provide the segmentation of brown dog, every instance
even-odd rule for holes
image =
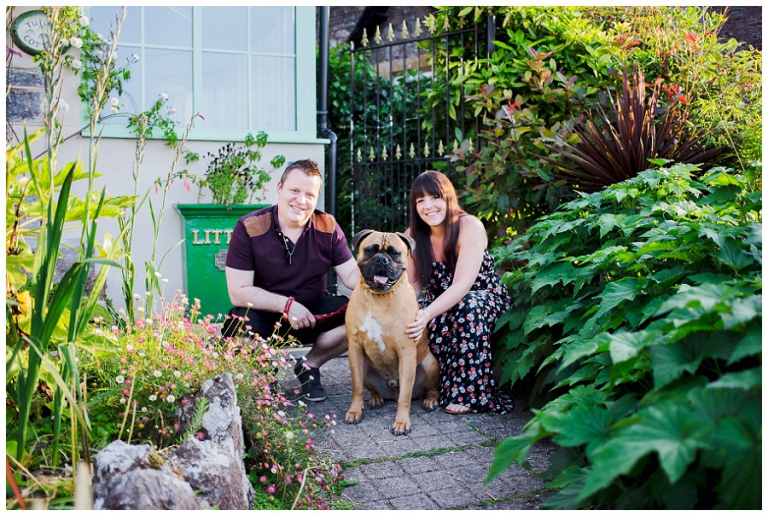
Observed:
[[[346,314],[346,327],[349,344],[349,359],[352,382],[352,399],[344,422],[355,424],[362,419],[364,386],[371,392],[370,407],[377,408],[383,405],[385,399],[396,399],[398,403],[397,416],[391,431],[396,435],[406,435],[410,430],[410,407],[412,399],[427,393],[423,406],[431,410],[437,408],[439,372],[437,361],[428,348],[426,330],[417,343],[405,334],[406,325],[414,319],[418,309],[416,297],[405,270],[407,260],[415,246],[414,239],[402,233],[383,233],[364,229],[353,237],[353,245],[358,251],[358,264],[361,274],[360,282],[351,295]]]

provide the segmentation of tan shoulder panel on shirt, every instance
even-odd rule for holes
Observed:
[[[271,214],[270,212],[250,217],[243,222],[246,229],[248,236],[252,238],[263,235],[270,229],[272,224],[271,218]]]
[[[324,233],[333,233],[335,229],[336,222],[332,215],[326,214],[322,214],[314,213],[314,225],[317,230]]]

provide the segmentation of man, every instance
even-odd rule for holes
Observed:
[[[293,368],[302,386],[303,397],[310,401],[324,401],[326,395],[320,381],[320,366],[347,350],[347,341],[344,323],[347,297],[329,296],[326,289],[326,274],[333,268],[342,283],[353,290],[359,280],[359,268],[348,247],[345,235],[332,216],[316,209],[323,182],[316,163],[311,160],[301,160],[292,163],[286,168],[277,186],[278,201],[276,205],[258,210],[240,218],[233,231],[226,260],[226,277],[229,296],[234,307],[229,314],[233,316],[221,330],[226,337],[235,334],[243,324],[237,316],[244,316],[251,331],[266,338],[274,332],[276,323],[284,318],[281,332],[286,329],[285,320],[290,324],[290,334],[303,343],[315,343],[304,359]]]

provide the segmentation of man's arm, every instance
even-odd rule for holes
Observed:
[[[239,307],[250,307],[256,310],[266,311],[279,313],[283,311],[287,300],[286,296],[272,293],[253,285],[255,271],[249,270],[242,270],[226,267],[225,269],[228,291],[230,300],[233,305]]]
[[[334,269],[338,277],[346,287],[352,290],[358,285],[360,276],[357,263],[353,258],[333,268]]]

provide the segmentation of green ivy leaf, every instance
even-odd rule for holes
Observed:
[[[638,332],[633,332],[620,331],[610,335],[610,355],[612,360],[615,364],[626,361],[637,356],[642,350],[649,346],[659,343],[660,332],[643,330]]]
[[[653,371],[654,383],[656,388],[662,387],[681,376],[686,372],[692,374],[696,372],[703,358],[702,353],[704,342],[695,338],[689,338],[681,341],[653,347],[650,351],[652,358],[651,362]]]
[[[610,427],[613,421],[610,413],[607,409],[596,406],[579,406],[567,412],[556,412],[550,411],[542,413],[539,421],[548,431],[554,434],[553,441],[562,446],[575,446],[586,445],[588,453],[604,443],[608,438]]]
[[[741,249],[738,245],[728,239],[721,247],[720,251],[716,253],[710,253],[710,255],[737,271],[755,264],[755,260]]]
[[[579,493],[583,488],[585,482],[590,470],[575,466],[571,466],[567,468],[549,484],[554,488],[561,488],[559,492],[545,501],[542,505],[543,509],[574,510],[579,509],[584,504],[580,500]]]
[[[727,457],[720,483],[715,489],[723,508],[734,509],[754,509],[762,506],[762,441],[760,428],[753,428],[747,420],[733,418],[725,421],[721,424],[718,430],[717,440],[723,444]]]
[[[736,373],[727,373],[714,382],[707,387],[709,389],[741,389],[746,390],[754,388],[759,388],[762,384],[762,366]]]
[[[551,310],[551,306],[547,305],[538,305],[531,309],[525,319],[523,326],[523,334],[527,335],[532,331],[545,325],[545,320]]]
[[[730,313],[722,313],[721,317],[724,324],[724,329],[729,329],[747,322],[762,315],[762,295],[754,295],[747,298],[740,298],[734,299],[730,305]]]
[[[634,424],[618,431],[615,436],[591,455],[593,467],[579,498],[583,500],[609,485],[615,478],[630,471],[637,461],[649,453],[656,452],[662,467],[671,483],[677,482],[695,458],[697,450],[706,446],[706,435],[712,431],[711,425],[697,419],[692,411],[686,407],[670,404],[651,406],[637,414],[642,418]]]
[[[605,314],[625,301],[632,300],[635,298],[637,292],[641,286],[641,281],[635,278],[628,277],[612,283],[609,283],[601,294],[596,296],[602,300],[597,315],[599,317]]]
[[[746,357],[761,354],[762,350],[762,328],[757,324],[753,324],[747,334],[736,346],[728,361],[728,365],[731,365]]]

